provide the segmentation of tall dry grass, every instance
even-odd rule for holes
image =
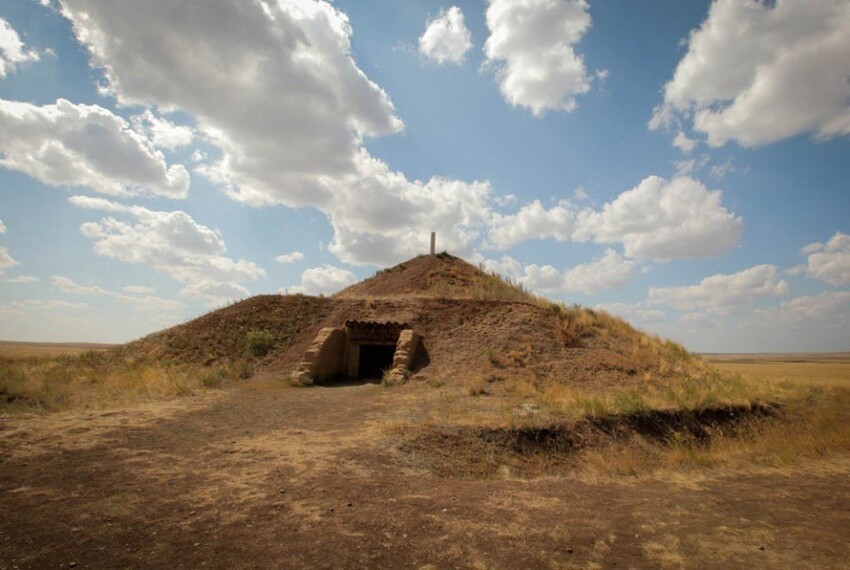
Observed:
[[[658,445],[616,444],[583,452],[578,458],[576,470],[594,476],[610,476],[649,477],[664,473],[697,474],[709,469],[725,469],[744,470],[770,468],[783,468],[794,469],[802,463],[814,460],[846,457],[850,452],[850,388],[815,388],[804,398],[783,401],[779,417],[768,421],[753,421],[735,433],[716,433],[707,443],[690,440],[674,440],[663,446]]]
[[[157,399],[188,395],[204,390],[222,388],[247,373],[238,366],[214,368],[122,358],[113,351],[92,352],[76,356],[0,358],[0,413],[64,410],[82,408],[104,408]]]

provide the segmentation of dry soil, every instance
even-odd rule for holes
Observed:
[[[112,411],[84,411],[0,418],[0,569],[23,568],[558,568],[847,568],[850,554],[850,460],[810,463],[796,468],[745,472],[713,471],[697,475],[669,475],[647,480],[592,480],[566,476],[533,480],[439,478],[417,466],[415,459],[399,451],[397,424],[416,420],[441,397],[441,391],[421,384],[388,389],[373,385],[284,389],[254,380],[238,389]]]

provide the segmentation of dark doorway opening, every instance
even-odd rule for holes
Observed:
[[[386,370],[391,370],[395,351],[395,345],[376,345],[362,344],[360,348],[359,375],[360,379],[380,380]]]

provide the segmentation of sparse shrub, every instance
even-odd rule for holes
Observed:
[[[392,376],[392,369],[387,369],[383,371],[381,382],[383,387],[392,387],[395,383]]]
[[[428,380],[428,385],[433,388],[439,388],[445,385],[446,381],[442,378],[430,378],[432,379]]]
[[[249,361],[239,361],[235,366],[235,373],[238,378],[243,379],[247,379],[253,376],[254,372],[254,365]]]
[[[191,395],[193,391],[191,380],[186,371],[176,368],[169,368],[164,371],[166,378],[166,382],[172,389],[175,396],[184,396]]]
[[[632,390],[615,394],[612,399],[614,410],[618,413],[626,415],[641,415],[649,412],[651,408],[644,401],[640,393]]]
[[[205,372],[201,378],[202,384],[205,388],[216,389],[221,388],[227,380],[227,375],[226,371],[220,368],[215,368]]]
[[[503,364],[499,359],[497,351],[491,348],[487,348],[486,355],[488,360],[492,366],[499,368],[504,368]]]
[[[486,381],[483,377],[476,377],[469,379],[466,386],[467,392],[470,396],[479,396],[488,395],[488,392],[486,388]]]
[[[250,353],[256,357],[262,357],[268,354],[274,343],[274,338],[272,334],[267,331],[257,330],[252,330],[246,334],[246,340]]]
[[[664,342],[664,346],[667,350],[671,360],[674,362],[678,362],[682,361],[687,360],[690,355],[688,351],[684,347],[679,344],[668,340]]]

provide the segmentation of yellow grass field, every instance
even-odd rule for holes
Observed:
[[[712,366],[721,371],[739,374],[747,379],[774,383],[779,382],[788,382],[798,384],[844,387],[850,387],[850,353],[802,353],[798,354],[761,354],[727,355],[712,354],[704,356]]]
[[[77,355],[92,350],[102,350],[108,348],[113,345],[90,343],[43,343],[0,341],[0,357],[13,358],[52,357],[63,355]]]

